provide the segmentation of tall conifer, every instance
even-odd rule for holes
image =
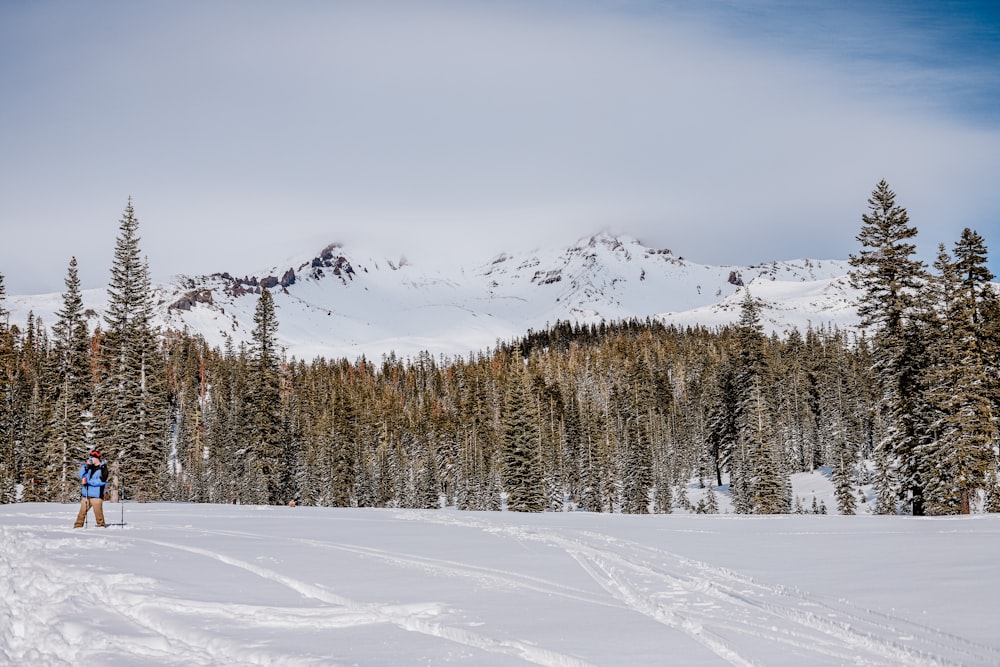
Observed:
[[[731,488],[737,496],[737,508],[746,511],[769,514],[786,512],[791,509],[791,498],[784,456],[774,432],[773,411],[767,393],[770,374],[758,304],[747,290],[741,305],[741,316],[736,328],[737,344],[737,370],[736,379],[737,401],[735,408],[737,416],[737,462],[735,486],[731,483]]]
[[[527,374],[523,363],[520,348],[516,348],[511,356],[509,377],[504,406],[503,444],[505,453],[504,484],[507,494],[508,510],[526,512],[542,512],[546,505],[539,449],[538,426],[535,405],[529,390]]]
[[[140,257],[138,223],[130,197],[120,222],[108,291],[109,301],[104,321],[107,328],[101,347],[102,376],[97,395],[98,442],[127,487],[126,494],[140,501],[160,499],[165,487],[168,450],[168,420],[162,361],[155,331],[152,324],[153,297],[148,265]]]
[[[263,287],[255,309],[251,354],[251,371],[249,385],[248,406],[251,419],[250,463],[266,486],[265,491],[267,502],[271,504],[286,504],[291,498],[291,468],[282,427],[282,415],[279,352],[277,342],[278,323],[272,294]]]
[[[357,480],[358,457],[357,452],[357,411],[347,383],[341,383],[334,389],[333,404],[333,420],[327,443],[329,453],[327,459],[332,467],[331,474],[331,505],[338,507],[350,507],[354,499],[353,494]]]
[[[83,313],[83,303],[76,257],[70,260],[65,282],[66,290],[63,294],[63,306],[56,314],[58,319],[53,327],[53,383],[54,403],[48,430],[45,472],[51,498],[67,503],[76,490],[75,474],[81,451],[89,450],[90,440],[89,425],[92,381],[90,359],[90,334]]]
[[[970,513],[974,496],[986,486],[986,478],[994,459],[993,445],[997,439],[997,429],[991,404],[988,357],[985,348],[988,344],[982,333],[983,308],[993,292],[988,283],[993,277],[986,267],[986,248],[978,235],[967,228],[956,246],[956,257],[953,261],[942,245],[935,266],[938,272],[930,283],[930,302],[935,311],[928,317],[934,322],[935,334],[929,341],[933,365],[928,378],[927,404],[933,412],[927,441],[922,449],[928,514]]]
[[[874,368],[883,390],[883,404],[888,416],[889,431],[880,445],[885,455],[882,459],[891,467],[890,478],[902,498],[910,503],[914,516],[923,514],[923,485],[919,449],[922,427],[918,406],[924,362],[923,345],[917,320],[920,290],[926,279],[925,266],[914,257],[916,249],[912,241],[918,230],[910,225],[907,211],[895,203],[895,195],[884,180],[877,185],[868,201],[869,212],[862,216],[863,225],[857,239],[863,246],[858,255],[851,255],[851,285],[861,291],[858,310],[863,326],[873,328]]]
[[[619,408],[623,415],[622,508],[623,513],[644,514],[649,512],[649,493],[653,483],[653,461],[651,431],[651,423],[653,416],[652,384],[650,380],[648,367],[641,355],[630,363],[619,392]]]
[[[10,503],[15,501],[16,472],[14,468],[14,444],[15,438],[14,415],[15,375],[17,363],[14,334],[8,322],[8,312],[5,307],[6,293],[3,274],[0,274],[0,503]]]

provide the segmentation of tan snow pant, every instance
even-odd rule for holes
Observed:
[[[92,498],[83,497],[81,501],[80,509],[73,528],[78,528],[83,527],[86,516],[89,509],[93,509],[97,524],[100,528],[105,526],[105,521],[103,511],[103,501],[100,497]]]

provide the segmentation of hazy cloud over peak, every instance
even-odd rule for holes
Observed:
[[[0,259],[9,292],[60,291],[69,256],[77,254],[88,287],[106,283],[120,211],[132,193],[154,276],[265,267],[309,242],[343,240],[385,245],[387,256],[404,251],[414,260],[442,261],[458,247],[473,253],[565,242],[607,227],[706,263],[746,263],[804,256],[844,258],[855,249],[861,214],[874,183],[886,177],[919,230],[922,252],[957,239],[963,226],[975,227],[995,246],[1000,130],[996,13],[972,3],[949,3],[950,15],[922,2],[870,8],[865,4],[609,2],[578,3],[296,3],[289,7],[245,2],[141,4],[34,3],[0,7],[0,90],[9,102],[1,107],[0,216],[6,238]]]

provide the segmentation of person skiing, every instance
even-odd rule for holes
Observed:
[[[78,475],[82,481],[81,502],[80,509],[73,528],[83,527],[87,514],[91,508],[93,508],[98,527],[105,527],[105,521],[103,511],[103,491],[107,483],[108,475],[107,465],[101,461],[101,451],[94,450],[90,452],[88,459],[81,466]]]

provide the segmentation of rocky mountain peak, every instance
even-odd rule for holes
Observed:
[[[162,331],[183,329],[203,335],[211,345],[241,344],[250,340],[257,293],[269,288],[278,307],[279,339],[288,354],[301,358],[366,356],[376,359],[390,351],[403,356],[421,352],[460,355],[484,350],[501,341],[561,320],[591,324],[606,320],[657,318],[686,325],[714,326],[737,319],[740,290],[748,289],[767,304],[762,316],[775,330],[823,321],[848,326],[854,322],[853,293],[842,279],[850,268],[844,260],[802,260],[745,266],[709,266],[688,262],[668,249],[649,248],[633,238],[600,232],[560,248],[500,252],[479,266],[443,266],[437,261],[429,272],[418,262],[365,259],[339,243],[329,243],[321,251],[256,274],[235,275],[229,272],[186,278],[156,288],[163,305],[157,316]],[[10,298],[12,318],[31,311],[54,323],[54,308],[27,297]],[[99,313],[106,303],[106,294],[100,290],[85,294],[85,305]]]

